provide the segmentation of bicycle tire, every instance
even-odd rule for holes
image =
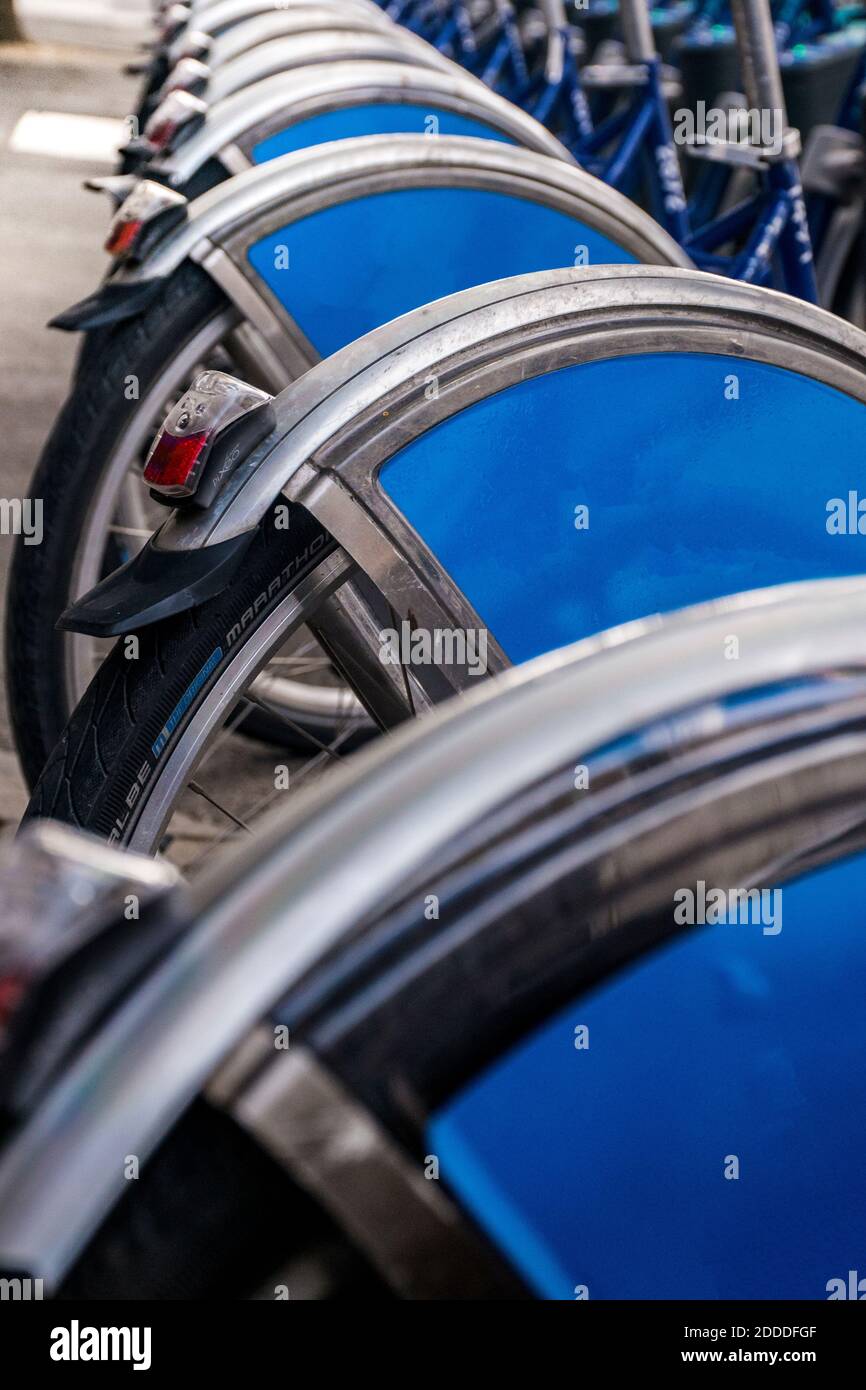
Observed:
[[[109,653],[73,714],[35,786],[25,819],[49,817],[82,828],[111,842],[156,852],[158,840],[145,846],[134,839],[143,812],[169,774],[174,754],[198,709],[220,683],[232,680],[248,660],[250,646],[276,608],[290,598],[338,552],[333,538],[303,508],[292,506],[288,530],[274,525],[276,502],[253,538],[239,572],[227,589],[215,598],[139,633],[137,658],[127,659],[122,638]]]
[[[30,484],[30,496],[43,499],[43,537],[41,545],[25,546],[20,536],[14,548],[8,590],[5,642],[6,670],[13,733],[26,780],[32,787],[70,717],[63,680],[57,677],[63,666],[63,637],[54,629],[57,619],[70,600],[76,546],[69,539],[79,537],[108,455],[141,402],[125,400],[125,379],[137,375],[140,396],[146,396],[147,383],[164,364],[167,344],[187,342],[206,319],[226,309],[227,299],[201,268],[187,263],[145,313],[100,334],[81,359],[79,373],[51,431]]]
[[[76,564],[90,508],[106,478],[115,451],[141,409],[147,409],[148,392],[157,384],[168,363],[194,351],[196,339],[217,329],[231,309],[228,299],[203,270],[186,262],[168,279],[154,302],[139,316],[88,337],[69,396],[52,429],[31,482],[30,496],[44,499],[43,537],[40,546],[26,546],[20,536],[16,543],[10,572],[5,635],[5,659],[13,733],[27,785],[33,789],[71,714],[75,698],[65,671],[67,636],[55,630],[57,619],[74,596]],[[298,747],[298,739],[286,725],[256,709],[244,723],[244,733],[263,740]],[[127,382],[137,378],[138,396],[127,400]],[[317,737],[329,737],[330,729],[308,721]]]
[[[67,1275],[57,1293],[59,1300],[154,1300],[191,1301],[252,1297],[292,1251],[321,1255],[335,1279],[335,1296],[380,1293],[378,1280],[317,1204],[226,1114],[197,1099],[134,1180]]]

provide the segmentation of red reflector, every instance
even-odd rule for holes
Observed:
[[[180,89],[167,92],[145,125],[143,135],[146,142],[155,149],[164,149],[177,137],[181,127],[186,127],[190,121],[200,121],[205,115],[208,108],[205,102],[188,91]]]
[[[105,250],[114,257],[124,256],[130,252],[143,225],[141,220],[118,220],[112,226],[108,238],[105,243]]]
[[[168,119],[148,126],[145,132],[146,139],[159,151],[170,143],[177,127],[176,122]]]
[[[0,976],[0,1034],[7,1027],[13,1015],[17,1009],[26,991],[27,983],[23,977],[12,975]]]
[[[203,432],[181,437],[163,431],[158,438],[144,470],[144,480],[153,487],[162,490],[177,490],[180,495],[194,491],[196,465],[207,442],[207,434]]]

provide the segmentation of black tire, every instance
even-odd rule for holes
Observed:
[[[181,193],[191,202],[226,180],[230,177],[228,170],[217,158],[212,157],[199,167],[187,182],[176,190]],[[146,167],[143,174],[147,175]]]
[[[280,1265],[289,1255],[306,1254],[316,1260],[328,1277],[328,1297],[382,1296],[383,1286],[320,1208],[230,1118],[199,1100],[193,1104],[147,1163],[71,1269],[57,1295],[62,1300],[219,1300],[269,1296],[263,1282],[279,1275]]]
[[[301,507],[293,507],[288,530],[275,527],[273,509],[263,521],[245,555],[240,571],[225,591],[211,601],[140,632],[137,659],[126,659],[124,639],[119,641],[100,668],[50,756],[37,783],[25,819],[48,817],[69,823],[120,845],[129,844],[135,825],[196,711],[217,683],[228,676],[269,614],[337,547],[332,537]],[[154,751],[167,726],[171,735]]]
[[[19,537],[14,548],[8,591],[5,643],[6,676],[14,738],[27,784],[32,789],[72,713],[63,672],[63,636],[56,631],[57,618],[70,601],[78,538],[82,534],[90,504],[113,452],[139,408],[139,400],[127,400],[124,387],[129,374],[137,376],[141,402],[165,366],[230,305],[224,295],[202,269],[187,262],[167,280],[160,294],[144,313],[113,328],[97,330],[85,340],[71,392],[50,434],[30,486],[30,495],[43,500],[43,540],[39,546],[25,546]],[[254,710],[244,722],[243,732],[250,737],[308,752],[303,735],[262,710]],[[326,740],[334,735],[331,725],[299,717],[316,738]],[[353,742],[362,743],[372,731],[366,725],[358,730]],[[107,550],[108,570],[125,558]]]
[[[144,313],[109,330],[101,330],[82,359],[74,386],[51,431],[30,486],[30,496],[43,499],[43,539],[41,545],[25,546],[19,536],[13,555],[8,589],[5,641],[6,676],[13,733],[27,783],[33,786],[72,712],[66,707],[64,684],[58,675],[62,667],[62,641],[54,626],[69,597],[75,554],[75,538],[79,536],[105,463],[139,403],[125,399],[124,380],[133,373],[139,377],[141,398],[164,366],[168,354],[188,342],[207,320],[226,309],[227,299],[202,269],[187,263],[170,278],[164,290]]]

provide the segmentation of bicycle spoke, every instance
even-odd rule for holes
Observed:
[[[331,754],[331,748],[309,730],[289,717],[284,710],[269,704],[258,697],[247,691],[243,697],[245,701],[261,709],[270,716],[275,718],[281,723],[327,754]],[[354,722],[362,722],[366,716],[360,714]]]
[[[187,784],[188,788],[207,802],[241,829],[248,833],[253,834],[249,826],[208,793],[196,780],[190,780]]]
[[[224,745],[232,733],[236,732],[248,715],[249,711],[242,703],[241,705],[206,750],[199,764],[199,772],[220,747]]]
[[[353,724],[344,728],[335,736],[330,745],[309,759],[292,777],[293,787],[306,780],[309,775],[321,767],[327,765],[328,755],[335,756],[340,760],[339,748],[350,736],[353,731]],[[235,832],[229,829],[218,833],[211,839],[207,846],[186,868],[187,872],[196,870],[211,853],[225,843],[235,837]],[[252,820],[266,812],[283,793],[283,789],[274,788],[258,801],[252,805],[246,813],[247,820]],[[246,824],[242,827],[248,830]]]
[[[290,667],[297,672],[306,672],[330,669],[331,663],[327,657],[317,658],[311,657],[307,658],[299,657],[280,657],[272,659],[269,665],[281,665]]]

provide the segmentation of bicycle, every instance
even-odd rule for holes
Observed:
[[[319,1296],[521,1299],[824,1296],[828,1269],[842,1268],[862,1200],[855,1161],[842,1176],[832,1156],[862,1152],[862,1099],[835,1081],[856,1069],[863,1002],[864,583],[855,578],[763,591],[606,633],[512,671],[388,739],[333,774],[190,892],[164,868],[41,828],[20,842],[6,882],[42,886],[43,901],[56,905],[68,884],[89,881],[102,919],[55,931],[56,953],[11,1021],[0,1099],[17,1124],[0,1157],[0,1263],[68,1298],[216,1298],[277,1295],[292,1255],[315,1263]],[[765,1239],[755,1248],[752,1204],[732,1210],[722,1160],[746,1135]],[[32,935],[13,894],[3,963],[32,961]],[[693,925],[673,908],[702,889],[727,903],[718,919]],[[122,902],[151,876],[140,922],[123,923]],[[813,1137],[784,1183],[792,1123]],[[771,900],[772,911],[740,921],[731,886],[749,902]],[[139,1180],[127,1184],[118,1153],[139,1156]],[[742,641],[740,661],[720,657],[734,630]],[[806,1199],[819,1220],[793,1220]]]

